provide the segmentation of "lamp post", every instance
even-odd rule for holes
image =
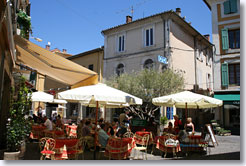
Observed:
[[[42,39],[31,36],[31,38],[39,42],[42,42]]]

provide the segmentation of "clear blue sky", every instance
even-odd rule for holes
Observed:
[[[38,42],[32,39],[29,40],[43,47],[49,42],[51,42],[51,49],[57,48],[61,50],[67,48],[67,52],[73,55],[93,49],[97,48],[104,45],[104,38],[101,33],[102,30],[125,23],[126,15],[131,15],[131,6],[133,6],[134,11],[133,16],[133,20],[145,17],[162,12],[170,10],[174,10],[179,7],[181,10],[181,15],[186,17],[187,22],[191,22],[193,27],[202,34],[211,34],[212,30],[211,13],[209,9],[202,0],[30,0],[31,4],[31,19],[33,30],[33,36],[40,38],[44,41]]]

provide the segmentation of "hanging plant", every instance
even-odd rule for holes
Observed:
[[[31,17],[26,14],[27,13],[21,10],[19,10],[19,12],[17,14],[17,19],[18,27],[20,28],[21,32],[21,36],[27,39],[28,39],[29,36],[29,32],[33,31],[31,29]]]

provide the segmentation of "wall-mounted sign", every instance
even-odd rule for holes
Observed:
[[[168,64],[167,59],[167,58],[160,55],[158,55],[158,61],[165,64]]]

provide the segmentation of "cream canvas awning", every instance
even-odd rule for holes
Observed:
[[[39,73],[43,75],[46,75],[56,80],[69,85],[73,88],[80,87],[78,86],[91,85],[96,84],[98,81],[98,77],[97,73],[77,64],[45,49],[21,37],[17,35],[16,34],[14,38],[15,40],[17,52],[17,62],[19,62],[35,70]]]

